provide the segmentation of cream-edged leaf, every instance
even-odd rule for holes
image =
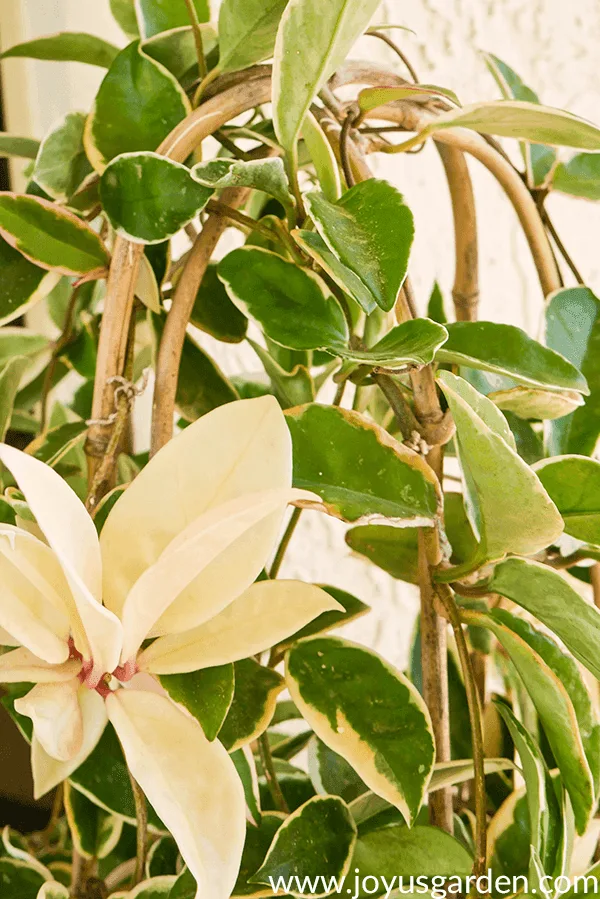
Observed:
[[[107,715],[104,699],[96,692],[81,686],[79,693],[79,701],[83,725],[83,740],[80,750],[73,758],[64,762],[50,756],[45,750],[35,735],[32,740],[31,753],[31,758],[34,786],[34,797],[36,801],[72,774],[87,759],[98,743],[107,723]]]
[[[0,683],[61,683],[75,679],[81,669],[81,663],[76,660],[67,661],[61,664],[51,664],[39,658],[24,647],[20,647],[0,656]]]
[[[83,744],[83,719],[79,699],[80,682],[76,678],[63,683],[39,683],[24,697],[15,701],[15,712],[30,718],[33,722],[35,736],[47,754],[59,761],[68,761],[78,754]]]
[[[316,586],[298,581],[259,581],[212,619],[199,627],[182,634],[163,637],[156,641],[141,654],[139,664],[142,669],[158,674],[180,673],[240,660],[263,651],[277,644],[325,611],[343,609],[332,597]]]
[[[36,899],[69,899],[69,889],[61,883],[56,881],[48,881],[42,885],[37,895]]]
[[[291,486],[291,439],[277,400],[270,396],[230,403],[215,409],[187,428],[160,450],[128,488],[113,508],[102,530],[101,544],[104,567],[104,601],[111,610],[120,614],[129,591],[142,573],[157,560],[168,544],[202,514],[223,503],[248,493]],[[224,553],[221,559],[223,573],[234,562],[238,554],[235,544],[230,554]],[[265,529],[264,540],[270,544],[275,528],[271,522]],[[144,540],[137,537],[141,521],[144,528]]]
[[[165,697],[136,690],[121,690],[107,698],[108,713],[120,739],[129,768],[161,818],[175,838],[182,856],[198,885],[196,899],[209,895],[214,899],[229,899],[237,878],[245,837],[245,799],[241,782],[227,752],[217,741],[210,743],[204,735],[200,724]]]

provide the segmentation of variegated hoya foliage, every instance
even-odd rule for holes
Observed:
[[[378,0],[222,0],[218,12],[205,0],[104,0],[124,33],[119,48],[88,34],[60,33],[11,48],[3,56],[78,62],[107,70],[91,109],[68,113],[41,141],[1,132],[0,154],[12,157],[16,191],[0,193],[0,672],[4,705],[29,743],[36,799],[55,791],[53,815],[45,832],[25,836],[6,826],[0,849],[0,895],[22,899],[216,899],[343,892],[364,896],[402,876],[461,878],[484,873],[529,877],[525,893],[559,897],[566,877],[585,872],[598,857],[600,778],[600,460],[600,303],[560,241],[544,204],[551,191],[600,200],[600,129],[568,112],[545,107],[508,64],[482,54],[482,91],[492,99],[465,107],[449,88],[420,83],[404,55],[391,69],[347,58],[361,34],[408,46],[409,39],[382,23]],[[278,576],[299,518],[329,515],[352,551],[399,581],[420,587],[411,658],[405,672],[337,630],[370,610],[367,603],[341,589]],[[520,218],[546,298],[544,327],[533,337],[511,324],[478,320],[477,218],[466,156],[475,157],[499,182]],[[451,314],[436,283],[427,304],[409,281],[414,218],[398,187],[371,174],[371,157],[407,151],[430,140],[437,146],[448,178],[455,223],[456,273]],[[246,342],[249,371],[230,365],[225,345]],[[501,894],[476,880],[448,891]],[[133,414],[140,395],[153,392],[152,415]]]

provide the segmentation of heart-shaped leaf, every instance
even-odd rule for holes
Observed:
[[[93,111],[88,119],[85,136],[86,152],[91,163],[97,171],[102,172],[110,160],[123,153],[146,150],[155,151],[172,130],[190,111],[190,104],[186,94],[171,73],[145,53],[139,42],[134,42],[118,53],[98,91]]]
[[[213,190],[202,186],[192,179],[188,167],[148,151],[122,154],[108,164],[102,176],[100,191],[103,206],[113,226],[120,234],[134,241],[150,244],[162,243],[177,233],[196,216],[212,196]]]
[[[219,733],[233,701],[235,680],[234,667],[232,663],[183,674],[161,675],[160,680],[161,684],[175,702],[180,703],[199,721],[208,740],[213,741]]]
[[[83,135],[87,116],[81,113],[69,113],[47,134],[42,143],[36,159],[33,175],[33,179],[49,196],[64,203],[75,193],[92,169],[86,156],[83,144]]]
[[[244,161],[217,159],[197,164],[191,171],[192,178],[205,187],[213,190],[231,187],[247,187],[264,192],[278,200],[285,208],[290,209],[294,206],[294,199],[290,192],[282,160],[278,158],[269,158],[262,160]]]
[[[38,197],[8,193],[0,193],[0,232],[7,242],[31,261],[42,268],[68,275],[83,275],[108,266],[109,255],[101,239],[91,227],[68,211]]]
[[[288,0],[223,0],[219,12],[219,36],[220,54],[218,68],[222,73],[243,69],[269,58],[273,55],[278,26]]]
[[[313,491],[320,496],[329,514],[347,521],[386,522],[392,521],[415,525],[432,522],[438,509],[437,483],[429,467],[420,456],[394,440],[382,429],[355,412],[316,404],[309,404],[287,413],[287,420],[292,436],[294,452],[294,485]]]
[[[401,674],[376,654],[357,645],[335,638],[316,638],[300,642],[288,652],[286,659],[286,681],[293,700],[317,735],[329,747],[346,759],[369,787],[397,808],[410,826],[420,808],[433,767],[435,752],[428,711],[416,688]]]
[[[389,183],[374,178],[358,184],[345,193],[337,203],[331,203],[323,194],[312,192],[306,198],[309,211],[322,238],[341,263],[358,277],[378,305],[387,311],[393,308],[406,275],[414,231],[413,217],[401,194]]]
[[[141,35],[145,38],[182,26],[190,25],[190,19],[185,0],[136,0],[136,6]],[[210,18],[210,12],[208,0],[192,0],[200,22],[207,22]]]
[[[566,532],[577,539],[591,544],[600,545],[600,462],[583,456],[573,455],[544,460],[534,467],[541,482],[563,517]]]
[[[540,387],[574,390],[585,394],[589,392],[585,376],[565,357],[532,339],[523,331],[515,326],[489,322],[456,322],[446,325],[449,339],[438,352],[436,357],[439,362],[465,366],[509,376],[520,383]]]
[[[279,255],[260,248],[245,247],[232,251],[219,263],[218,273],[231,299],[242,312],[260,323],[268,337],[280,344],[295,349],[311,349],[343,344],[348,340],[348,327],[340,306],[319,278],[309,271],[283,259]]]
[[[109,68],[119,51],[117,47],[98,37],[86,33],[72,32],[62,32],[16,45],[0,54],[0,58],[11,58],[20,57],[43,60],[66,62],[80,62],[104,68]]]
[[[35,159],[39,150],[40,142],[30,138],[17,136],[4,132],[0,132],[0,157],[9,157],[14,156],[29,159]]]

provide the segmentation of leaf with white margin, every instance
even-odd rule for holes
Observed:
[[[31,758],[34,786],[34,798],[37,800],[71,775],[89,756],[97,744],[105,728],[107,721],[107,715],[104,701],[98,693],[81,687],[79,699],[83,723],[83,742],[80,750],[73,758],[66,762],[62,762],[48,755],[34,734],[31,747]]]
[[[348,641],[329,637],[301,641],[286,654],[286,680],[291,697],[308,723],[323,742],[346,760],[369,787],[399,810],[409,826],[413,823],[422,803],[434,765],[435,751],[429,711],[415,687],[398,671],[377,654]]]
[[[342,606],[331,596],[316,586],[298,581],[258,581],[212,619],[189,632],[161,637],[141,653],[138,662],[140,669],[156,674],[181,673],[241,660],[272,647],[324,612],[330,610],[343,610]]]
[[[217,614],[236,596],[249,587],[260,573],[266,561],[260,553],[260,544],[253,558],[242,557],[230,574],[226,588],[204,597],[201,602],[189,603],[173,610],[172,605],[181,594],[213,560],[217,559],[239,539],[247,536],[252,543],[252,533],[264,521],[278,512],[281,520],[288,501],[310,495],[300,491],[276,489],[239,497],[202,515],[171,542],[157,562],[145,571],[134,585],[123,607],[123,645],[121,659],[123,663],[134,656],[147,635],[184,632],[201,625],[208,619]]]
[[[56,881],[47,882],[42,885],[37,895],[36,899],[69,899],[70,894],[68,888],[62,884]]]
[[[6,445],[0,445],[0,459],[12,473],[43,533],[60,561],[72,591],[87,637],[95,671],[101,675],[113,671],[118,664],[121,646],[121,623],[114,615],[100,604],[102,563],[96,529],[82,502],[66,483],[53,469],[27,454]]]
[[[501,410],[511,412],[520,418],[526,420],[534,419],[547,420],[554,420],[568,415],[586,402],[578,391],[566,390],[559,392],[524,386],[517,386],[509,389],[494,391],[487,396]]]
[[[124,894],[124,899],[163,899],[167,899],[171,894],[171,890],[177,880],[177,875],[164,875],[146,880],[137,885],[134,889]],[[116,894],[111,898],[116,899]]]
[[[181,855],[198,884],[197,899],[210,889],[211,899],[228,899],[236,881],[245,838],[245,799],[241,782],[227,752],[218,742],[210,743],[203,734],[200,724],[165,697],[135,690],[120,690],[108,696],[107,705],[109,717],[117,732],[132,774],[177,842]]]
[[[49,663],[41,659],[24,647],[20,647],[0,656],[0,683],[56,683],[69,681],[78,676],[82,664],[76,660],[67,661],[61,664]]]
[[[543,549],[556,540],[563,530],[562,518],[536,475],[514,450],[514,437],[509,444],[505,435],[508,425],[501,412],[485,397],[480,394],[463,379],[444,371],[439,374],[438,379],[446,397],[457,428],[457,446],[467,490],[467,506],[471,523],[481,543],[475,557],[463,564],[464,571],[471,570],[483,561],[500,559],[508,553],[528,555]]]
[[[190,171],[192,179],[208,189],[219,190],[230,187],[247,187],[261,191],[275,198],[288,210],[294,208],[294,199],[290,191],[283,162],[279,157],[247,161],[226,159],[216,159],[196,164]]]
[[[78,112],[70,112],[59,121],[44,138],[38,152],[32,178],[53,199],[66,203],[92,170],[83,146],[83,137],[86,115]]]
[[[141,574],[158,559],[169,543],[204,512],[239,496],[264,490],[290,487],[292,466],[291,440],[280,406],[272,396],[230,403],[215,409],[184,430],[159,451],[122,495],[108,516],[100,538],[104,568],[104,602],[115,614],[121,614],[127,595]],[[237,565],[242,548],[238,541],[193,586],[192,601],[218,590],[232,565]],[[279,519],[277,514],[272,520],[256,528],[255,540],[260,539],[260,552],[268,555],[278,535]],[[139,522],[144,522],[144,541],[138,539]],[[185,593],[179,598],[185,602]]]

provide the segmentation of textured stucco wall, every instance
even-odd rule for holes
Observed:
[[[509,62],[548,104],[566,107],[593,120],[600,121],[600,81],[596,70],[600,43],[600,4],[595,0],[574,0],[567,6],[558,0],[387,0],[376,20],[400,23],[414,29],[415,35],[396,31],[396,37],[415,64],[422,80],[454,88],[463,103],[498,97],[496,89],[478,54],[479,48],[489,50]],[[281,574],[332,583],[350,590],[373,606],[373,614],[347,629],[347,633],[382,650],[390,660],[400,662],[405,658],[416,606],[415,590],[396,584],[368,564],[351,557],[345,545],[343,524],[305,513]],[[543,303],[530,258],[513,211],[492,178],[475,164],[471,165],[478,202],[483,317],[499,321],[514,321],[536,336]],[[416,215],[416,237],[411,273],[423,305],[435,278],[449,297],[453,274],[452,227],[446,187],[437,154],[430,148],[417,156],[386,159],[376,166],[377,173],[395,182],[405,194]],[[4,69],[10,126],[24,127],[29,116],[32,133],[39,135],[66,108],[86,108],[102,73],[86,67],[7,61]],[[95,31],[118,40],[103,0],[24,0],[0,0],[3,44],[12,41],[20,28],[26,37],[63,29]],[[600,289],[600,207],[555,196],[548,207],[590,286]],[[252,352],[238,349],[223,352],[219,346],[215,354],[228,373],[255,366]],[[359,48],[360,55],[401,68],[392,53],[374,39],[366,39]]]

